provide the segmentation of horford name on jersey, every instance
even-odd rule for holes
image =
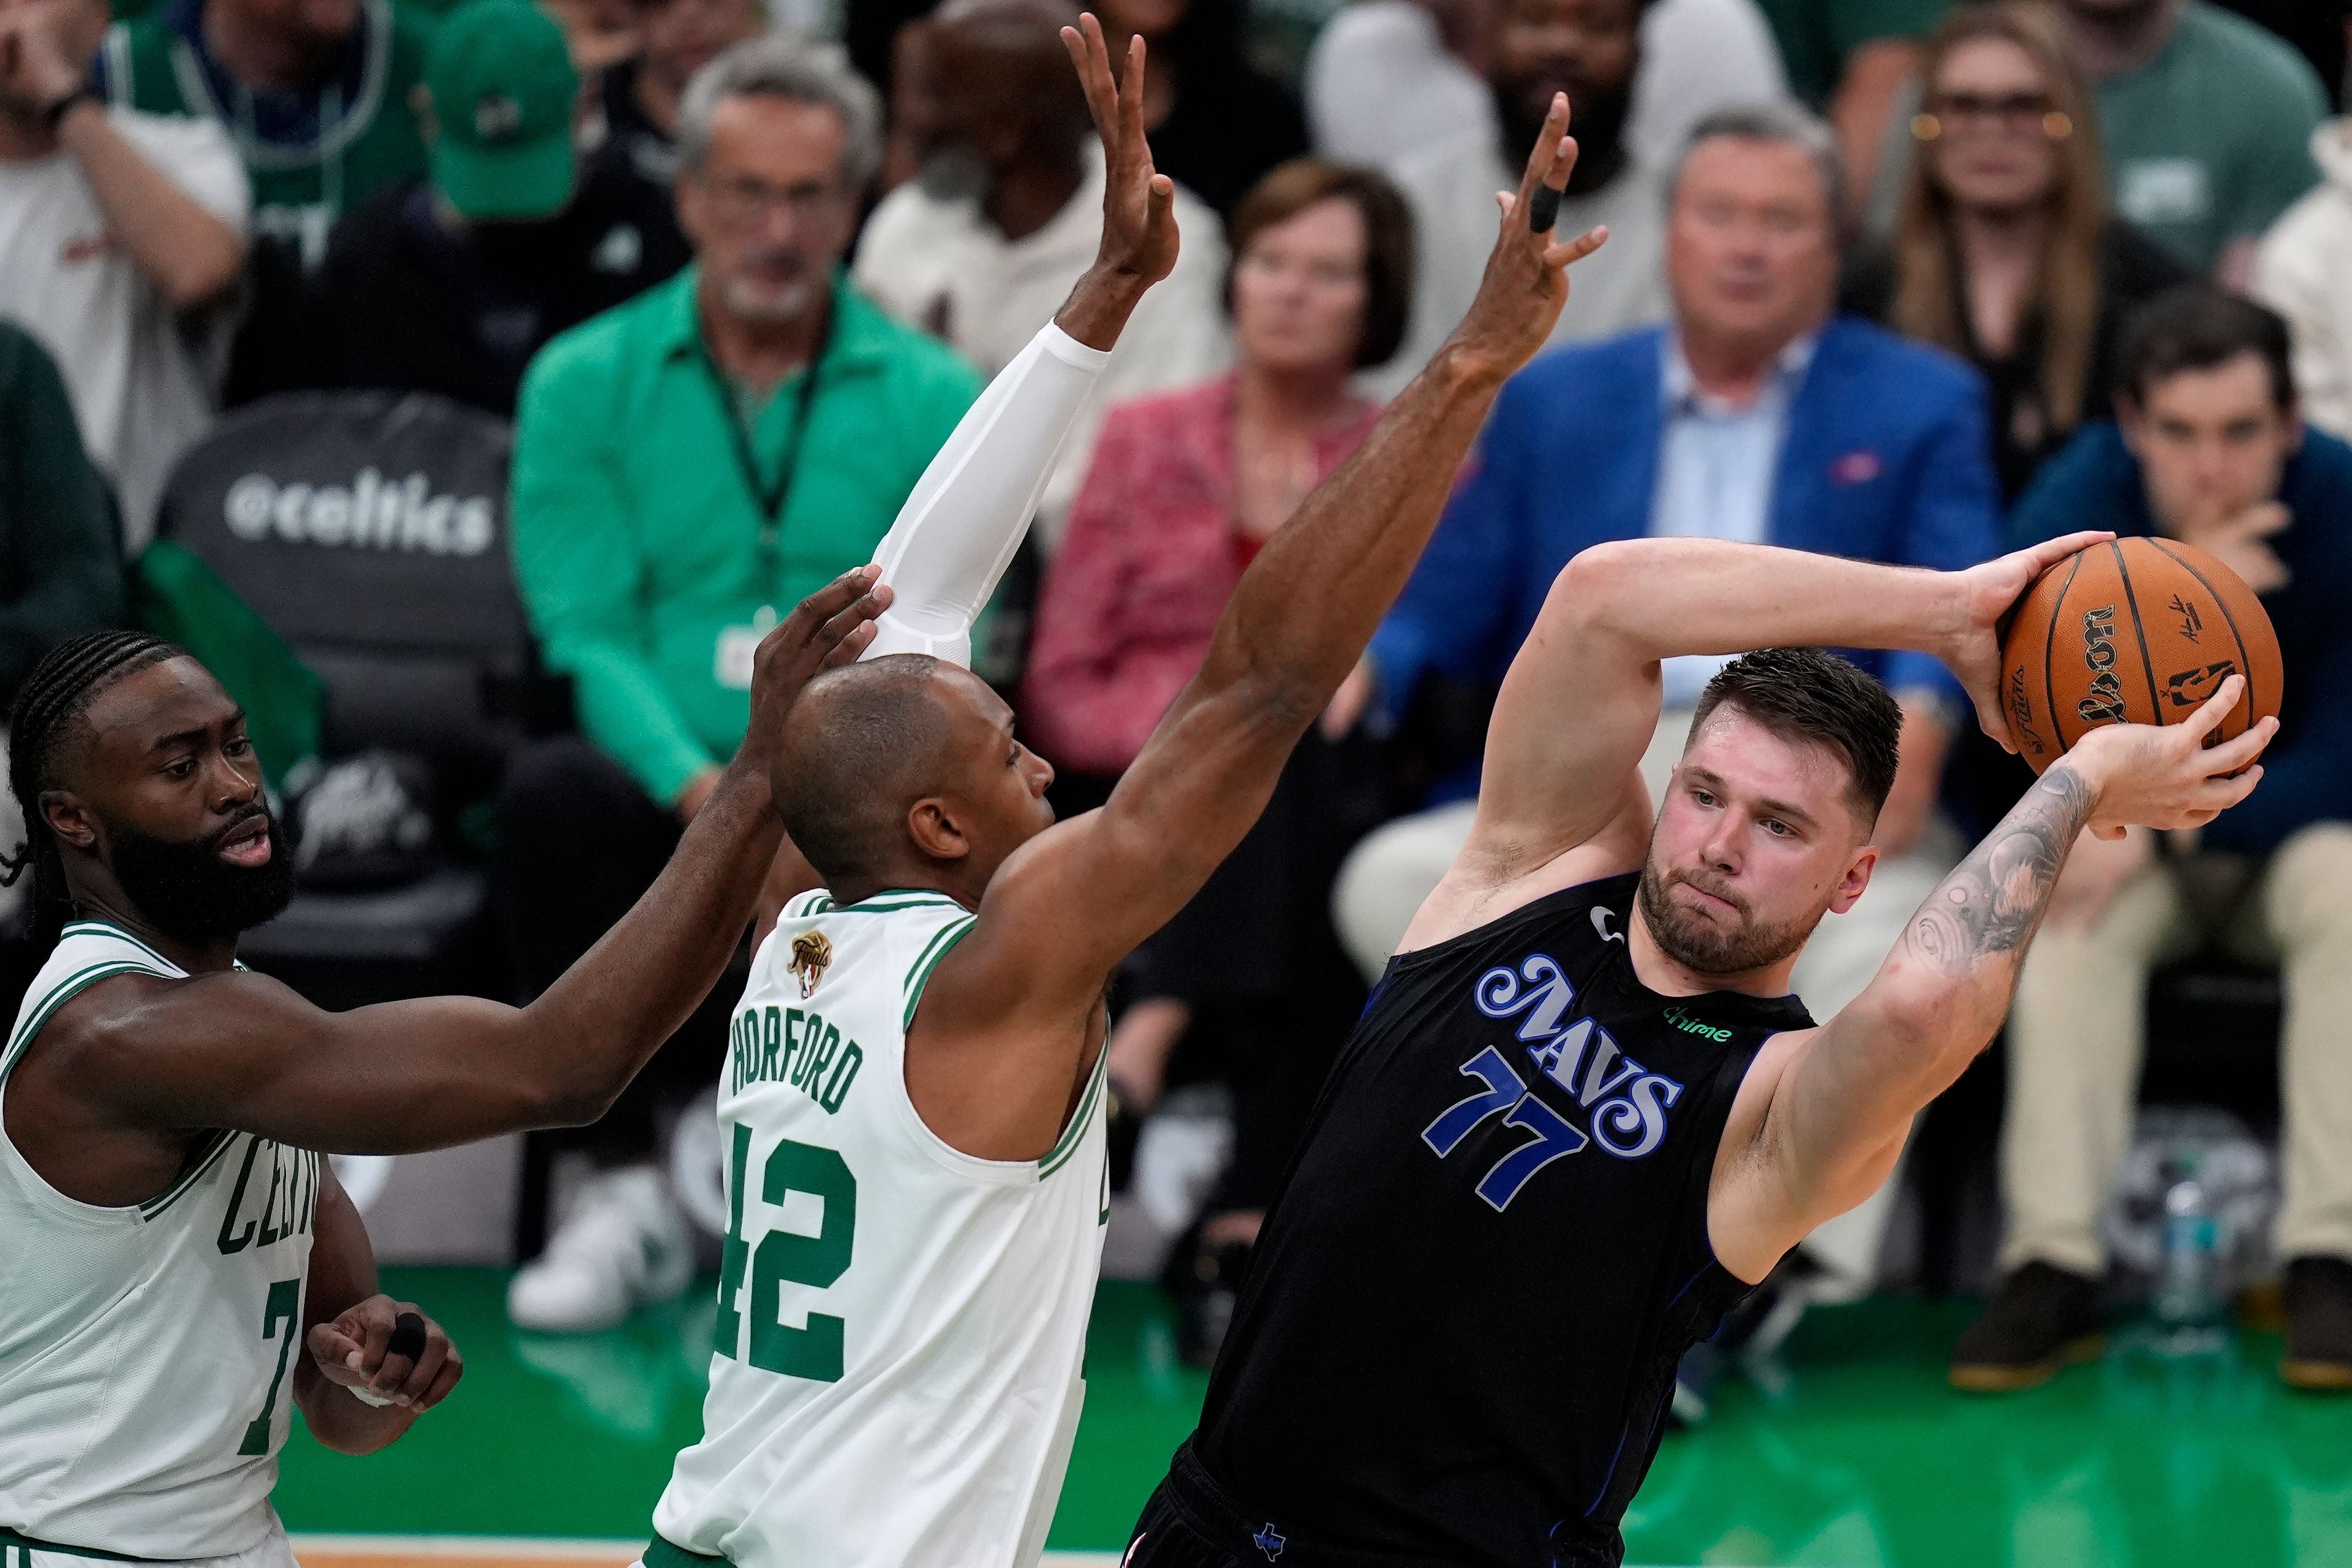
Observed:
[[[362,469],[348,486],[278,480],[261,473],[247,473],[228,487],[224,502],[225,522],[238,538],[256,542],[272,535],[287,542],[465,556],[478,555],[497,542],[496,511],[491,497],[433,494],[426,476],[414,472],[403,479],[387,479],[371,468]]]

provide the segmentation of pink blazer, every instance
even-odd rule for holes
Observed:
[[[1024,690],[1023,720],[1033,747],[1058,765],[1090,773],[1117,775],[1134,761],[1153,729],[1198,668],[1243,567],[1235,543],[1234,405],[1235,377],[1230,374],[1199,385],[1129,401],[1108,412],[1065,538],[1043,582]],[[1378,411],[1368,411],[1361,420],[1317,442],[1317,479],[1326,477],[1366,436]]]

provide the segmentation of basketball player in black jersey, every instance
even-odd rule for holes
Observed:
[[[1263,1235],[1200,1424],[1139,1522],[1129,1568],[1618,1564],[1621,1518],[1654,1457],[1677,1360],[1818,1224],[1856,1205],[1888,1176],[1916,1112],[1950,1083],[1994,1035],[2065,856],[2080,832],[2199,826],[2252,790],[2273,721],[2205,749],[2242,690],[2237,677],[2179,726],[2100,728],[2058,762],[1925,903],[1866,992],[1820,1026],[1788,992],[1790,969],[1817,921],[1860,898],[1876,859],[1869,837],[1895,773],[1899,713],[1889,693],[1850,664],[1801,645],[1917,649],[1941,657],[1969,687],[1988,731],[2003,741],[1995,624],[2044,566],[2100,536],[2081,535],[1953,574],[1707,541],[1655,539],[1600,546],[1569,563],[1505,682],[1492,725],[1475,831],[1412,923],[1327,1085]],[[1656,816],[1637,766],[1660,714],[1662,658],[1752,649],[1712,682]]]

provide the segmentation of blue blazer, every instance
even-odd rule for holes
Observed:
[[[1498,682],[1530,628],[1558,572],[1587,546],[1648,535],[1664,429],[1664,327],[1545,353],[1510,381],[1500,394],[1467,472],[1408,586],[1370,642],[1385,711],[1397,716],[1423,677],[1432,672]],[[1903,340],[1855,318],[1839,317],[1826,328],[1793,400],[1768,518],[1768,543],[1940,570],[1976,564],[2000,552],[2000,507],[1986,426],[1986,392],[1978,373],[1957,358]],[[1927,655],[1856,654],[1856,659],[1896,689],[1930,686],[1964,703],[1959,684]]]

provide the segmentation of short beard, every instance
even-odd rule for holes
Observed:
[[[729,313],[739,320],[764,326],[775,326],[798,321],[807,313],[816,299],[818,280],[804,278],[774,295],[761,295],[731,279],[721,285],[720,297]]]
[[[1615,173],[1632,103],[1631,81],[1610,91],[1592,87],[1570,90],[1573,116],[1571,132],[1579,145],[1579,160],[1567,185],[1570,194],[1580,194],[1598,187]],[[1515,170],[1523,166],[1544,127],[1549,105],[1539,111],[1528,102],[1525,83],[1496,84],[1494,96],[1504,141],[1505,167]]]
[[[1652,938],[1665,955],[1691,973],[1713,976],[1738,975],[1770,966],[1802,949],[1824,911],[1776,925],[1760,925],[1748,919],[1748,909],[1727,889],[1715,889],[1682,873],[1662,874],[1654,860],[1645,862],[1638,889],[1639,907]],[[1741,924],[1727,932],[1714,928],[1673,903],[1667,896],[1672,885],[1681,881],[1732,903],[1741,917]]]
[[[228,838],[250,826],[252,813],[213,834],[193,841],[167,839],[120,825],[109,825],[110,862],[117,882],[137,913],[159,931],[189,945],[205,945],[233,938],[276,917],[287,908],[294,893],[294,862],[277,820],[266,815],[271,854],[268,863],[257,868],[237,867],[220,858],[219,848]]]

